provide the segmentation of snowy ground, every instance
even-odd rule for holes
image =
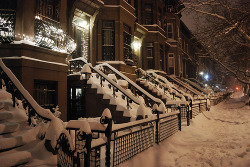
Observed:
[[[219,166],[228,167],[232,166],[235,167],[250,167],[250,107],[245,105],[241,97],[243,93],[237,93],[230,96],[232,97],[217,105],[212,107],[210,112],[206,112],[199,114],[196,118],[191,121],[191,125],[189,127],[185,127],[182,131],[175,134],[158,145],[156,145],[137,155],[130,160],[120,165],[119,167],[196,167],[221,167]]]

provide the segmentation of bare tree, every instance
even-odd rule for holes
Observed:
[[[250,84],[250,63],[249,65],[250,58],[250,54],[249,50],[250,46],[250,38],[249,34],[250,30],[250,1],[248,0],[185,0],[184,4],[186,12],[193,14],[195,13],[194,18],[196,20],[197,28],[194,33],[199,42],[205,47],[206,53],[202,52],[198,54],[206,56],[213,60],[219,64],[225,69],[232,74],[241,82],[246,84]]]

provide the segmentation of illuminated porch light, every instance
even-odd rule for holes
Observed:
[[[199,74],[202,75],[205,73],[201,71]]]
[[[135,50],[136,50],[140,49],[141,45],[141,43],[137,41],[134,41],[132,44],[132,45],[134,49]]]
[[[85,20],[80,20],[77,24],[78,26],[83,28],[88,29],[89,27],[89,25],[87,21]]]

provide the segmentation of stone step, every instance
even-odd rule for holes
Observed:
[[[11,112],[5,111],[0,111],[0,121],[11,119],[13,118],[13,116]]]
[[[3,123],[0,123],[0,134],[1,134],[11,133],[17,131],[19,129],[20,125],[19,123],[11,122],[7,122]]]
[[[24,130],[19,132],[17,136],[4,135],[6,136],[4,138],[0,138],[0,152],[14,148],[24,145],[33,141],[37,140],[37,136],[39,131],[39,127],[27,128],[29,127],[24,127],[23,126]]]
[[[5,167],[10,166],[15,166],[22,165],[27,163],[31,160],[31,156],[32,157],[30,152],[28,151],[19,151],[11,154],[7,154],[0,157],[1,166]]]

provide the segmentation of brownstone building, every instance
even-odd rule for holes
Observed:
[[[67,87],[70,87],[70,81],[67,86],[67,78],[69,67],[67,61],[72,58],[83,57],[94,65],[106,61],[108,62],[133,80],[136,79],[135,71],[136,67],[140,67],[144,69],[152,69],[179,76],[196,78],[198,56],[195,54],[196,42],[194,42],[192,34],[181,20],[181,14],[175,14],[185,6],[178,0],[31,0],[5,0],[0,2],[0,49],[0,56],[4,61],[8,67],[12,69],[15,74],[25,87],[38,102],[41,106],[49,108],[59,105],[63,120],[67,120]]]

